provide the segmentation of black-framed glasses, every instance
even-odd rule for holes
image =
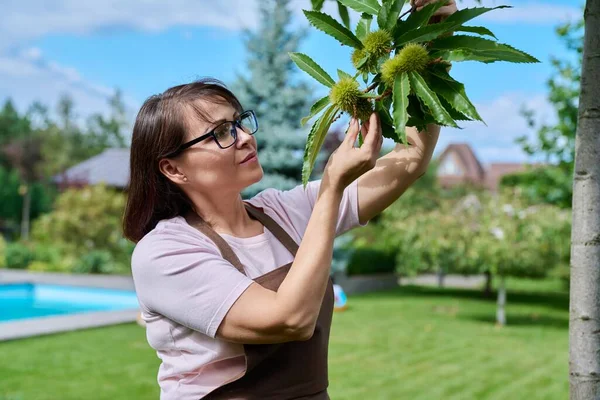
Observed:
[[[221,149],[225,149],[234,145],[237,140],[237,129],[238,127],[248,134],[252,135],[258,131],[258,123],[255,114],[252,110],[245,110],[234,121],[224,121],[218,125],[211,131],[199,137],[180,145],[178,149],[166,156],[169,157],[174,157],[178,155],[184,150],[199,142],[212,137]]]

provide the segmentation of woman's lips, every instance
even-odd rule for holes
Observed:
[[[257,161],[257,157],[255,152],[252,156],[241,162],[241,164],[244,164],[253,162]]]

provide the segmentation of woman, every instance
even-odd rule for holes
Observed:
[[[132,272],[149,342],[162,361],[158,376],[162,399],[327,399],[327,351],[333,304],[333,290],[329,275],[334,236],[366,223],[395,201],[426,170],[438,138],[439,127],[430,125],[425,133],[407,129],[411,147],[398,145],[388,155],[378,158],[382,142],[379,120],[375,112],[363,125],[364,145],[359,148],[354,146],[360,127],[354,119],[343,142],[328,160],[322,179],[287,191],[267,189],[244,203],[240,195],[243,189],[260,180],[263,175],[254,134],[258,128],[254,113],[244,109],[232,93],[216,81],[204,80],[172,88],[147,100],[139,112],[133,130],[129,195],[124,220],[125,236],[137,243],[132,259]],[[449,13],[445,6],[439,13]]]

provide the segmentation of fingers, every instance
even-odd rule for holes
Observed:
[[[370,116],[369,121],[365,122],[362,127],[368,132],[363,133],[364,137],[364,145],[368,146],[372,149],[376,149],[379,145],[380,141],[382,141],[381,129],[379,117],[378,113],[374,112]]]
[[[447,17],[453,14],[457,10],[455,5],[447,5],[449,6],[444,6],[442,7],[433,14],[433,16],[438,17]]]
[[[350,147],[354,147],[358,135],[359,129],[359,124],[357,119],[356,118],[352,118],[350,122],[350,124],[343,142],[345,146]]]

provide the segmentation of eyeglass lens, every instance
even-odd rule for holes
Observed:
[[[218,142],[221,147],[228,147],[232,145],[235,141],[236,133],[236,127],[234,122],[226,122],[217,127],[214,132],[216,138]],[[239,120],[240,126],[245,132],[249,134],[253,134],[256,132],[257,128],[256,120],[251,113],[244,113]]]

